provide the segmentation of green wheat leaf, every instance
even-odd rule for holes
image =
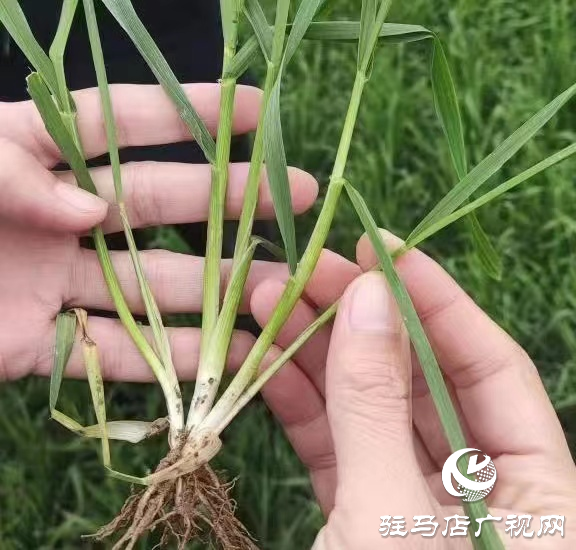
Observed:
[[[291,273],[295,272],[298,260],[296,242],[295,227],[285,152],[283,141],[280,114],[280,80],[278,80],[272,92],[267,109],[264,125],[266,168],[277,219],[286,252],[287,260]]]
[[[50,59],[34,37],[24,14],[19,4],[18,0],[0,0],[0,21],[18,46],[35,69],[42,77],[48,86],[52,93],[56,94],[58,87],[56,76],[53,65]]]
[[[69,360],[73,347],[75,338],[77,322],[76,315],[71,312],[63,312],[58,315],[56,321],[56,339],[54,351],[54,358],[50,381],[49,405],[51,412],[56,409],[59,394],[65,369]]]
[[[326,22],[313,22],[310,26],[304,39],[324,41],[356,42],[360,39],[361,22],[353,21],[330,21]],[[379,42],[399,43],[419,41],[429,39],[433,36],[432,32],[424,27],[417,25],[390,23],[384,23],[381,27],[379,33]]]
[[[259,44],[256,36],[252,35],[237,52],[228,66],[227,69],[223,75],[223,78],[232,78],[237,79],[246,72],[258,56],[259,51]]]
[[[406,248],[412,248],[449,225],[499,197],[510,190],[540,174],[546,170],[566,160],[576,154],[576,144],[573,144],[551,155],[537,164],[494,188],[480,197],[430,225],[424,230],[406,244]]]
[[[487,275],[497,281],[502,279],[503,266],[501,258],[479,221],[476,214],[472,213],[463,220],[467,223],[472,239],[474,249],[482,267]]]
[[[300,44],[312,20],[321,4],[321,0],[308,0],[301,2],[290,31],[282,57],[280,69],[267,107],[264,124],[265,146],[265,155],[268,177],[275,210],[286,253],[287,260],[291,273],[295,272],[298,261],[298,256],[296,244],[295,227],[291,196],[280,114],[280,97],[282,77],[285,66],[289,63]],[[275,39],[278,48],[281,37],[277,35]]]
[[[246,2],[244,10],[247,18],[251,25],[257,40],[264,55],[265,59],[269,61],[271,59],[273,38],[273,31],[268,22],[265,14],[258,0],[246,0]]]
[[[327,22],[312,22],[304,36],[304,40],[319,41],[352,42],[358,41],[360,32],[360,23],[351,21],[331,21]],[[379,42],[384,43],[395,44],[413,42],[431,39],[434,33],[423,27],[416,25],[385,23],[381,28],[379,35]],[[256,36],[252,35],[240,49],[234,57],[224,77],[238,78],[253,64],[258,57],[260,51],[259,42]]]
[[[434,38],[434,46],[432,66],[432,86],[436,111],[445,135],[458,181],[462,180],[468,172],[468,164],[465,147],[463,127],[456,90],[448,62],[439,38]],[[466,219],[468,229],[472,237],[475,249],[482,266],[487,274],[496,280],[500,280],[502,275],[502,263],[500,257],[482,227],[475,213]]]
[[[303,0],[300,4],[299,8],[290,29],[290,33],[286,45],[283,62],[284,68],[288,65],[298,48],[308,29],[311,24],[313,19],[322,3],[322,0]]]
[[[78,149],[59,112],[47,86],[41,76],[37,73],[31,73],[26,79],[28,91],[40,114],[47,130],[62,153],[66,161],[70,166],[76,177],[79,186],[84,189],[94,194],[98,194],[84,160]]]
[[[131,227],[124,207],[121,170],[116,127],[111,97],[110,93],[94,4],[94,0],[83,0],[93,60],[95,68],[104,118],[104,122],[116,196],[121,220],[128,245],[129,252],[137,278],[142,298],[145,305],[146,312],[154,337],[155,350],[160,357],[165,368],[176,384],[177,378],[172,362],[171,350],[160,312],[146,278]]]
[[[58,27],[49,51],[49,56],[54,68],[58,86],[58,90],[53,90],[57,95],[63,108],[68,112],[73,112],[75,108],[67,87],[64,69],[64,54],[77,8],[78,4],[78,0],[64,0]]]
[[[576,83],[558,96],[531,118],[465,176],[433,209],[418,225],[408,238],[407,244],[414,240],[429,227],[451,213],[460,206],[478,189],[484,184],[528,142],[532,139],[541,128],[547,124],[550,120],[576,93]]]
[[[122,202],[123,196],[121,170],[117,134],[111,96],[108,81],[94,4],[94,0],[83,0],[85,14],[93,62],[97,78],[97,82],[101,101],[109,157],[112,170],[115,193],[118,200]]]
[[[372,29],[375,24],[377,8],[377,0],[362,0],[361,17],[359,28],[358,61],[357,60],[358,68],[360,68],[368,54],[372,58],[373,52],[369,45]]]
[[[446,136],[456,172],[459,178],[463,178],[466,174],[468,165],[466,155],[462,123],[455,86],[448,63],[441,42],[436,39],[433,55],[432,68],[432,86],[436,111]]]
[[[158,81],[175,106],[181,118],[203,151],[208,161],[213,164],[216,154],[216,148],[214,140],[200,117],[190,102],[183,88],[152,38],[139,18],[129,0],[101,0],[128,35],[156,77]]]

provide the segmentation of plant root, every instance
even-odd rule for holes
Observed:
[[[199,539],[210,540],[224,550],[259,550],[245,527],[235,516],[236,503],[229,494],[234,482],[223,483],[208,464],[204,464],[194,471],[172,479],[157,482],[138,492],[133,493],[126,501],[118,516],[108,524],[100,529],[94,536],[98,540],[122,533],[112,550],[132,550],[143,535],[157,530],[161,533],[160,546],[163,547],[175,541],[178,550],[184,550],[190,541]],[[180,457],[180,451],[174,448],[158,466],[156,472],[168,469],[176,463]]]

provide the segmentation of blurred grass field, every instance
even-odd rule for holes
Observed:
[[[576,436],[576,272],[576,164],[569,161],[479,211],[479,218],[505,261],[503,281],[497,284],[482,273],[462,224],[449,227],[423,247],[446,267],[474,298],[525,347],[540,369],[570,437]],[[438,32],[447,48],[461,102],[468,153],[472,163],[478,162],[525,120],[575,81],[576,11],[571,0],[483,0],[413,0],[395,5],[389,21],[420,24]],[[96,544],[78,539],[115,515],[130,488],[106,477],[100,465],[96,443],[78,439],[48,420],[48,382],[43,380],[27,380],[0,387],[0,549],[5,550],[96,548]],[[347,176],[364,195],[381,225],[404,237],[454,182],[449,156],[434,112],[429,77],[430,48],[426,43],[383,47],[379,51],[353,143]],[[308,480],[278,428],[261,403],[254,404],[225,436],[225,450],[217,465],[238,478],[234,491],[242,517],[265,550],[289,550],[309,547],[323,520],[311,496]],[[325,189],[354,75],[356,54],[353,45],[306,44],[291,67],[285,82],[283,99],[285,140],[289,162],[315,174]],[[496,183],[576,140],[576,109],[573,102],[494,179]],[[157,387],[109,385],[110,418],[156,418],[162,414],[162,399]],[[343,200],[330,237],[330,247],[353,259],[355,242],[362,232],[351,207]],[[114,464],[122,471],[141,472],[161,457],[164,442],[155,440],[140,448],[115,445]],[[89,421],[77,408],[88,400],[86,384],[68,382],[65,389],[64,406],[78,417]],[[359,1],[338,1],[332,16],[358,17]],[[302,247],[315,219],[314,211],[298,224]],[[177,246],[169,231],[154,232],[155,245]]]

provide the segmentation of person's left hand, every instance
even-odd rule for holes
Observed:
[[[95,251],[80,246],[79,236],[101,221],[105,233],[121,232],[121,223],[117,211],[110,167],[97,168],[90,171],[103,200],[76,188],[72,173],[53,171],[61,160],[59,151],[46,131],[33,102],[0,103],[0,305],[0,382],[32,374],[47,375],[51,372],[55,335],[55,318],[62,308],[77,307],[92,310],[114,311]],[[122,165],[126,207],[133,227],[199,222],[207,220],[210,188],[210,165],[141,162]],[[111,89],[120,145],[124,147],[157,145],[190,139],[189,133],[159,86],[113,85]],[[157,250],[141,252],[142,263],[162,313],[199,312],[202,304],[203,258]],[[97,342],[104,376],[109,380],[148,381],[153,379],[151,372],[118,320],[94,315],[89,320],[91,336]],[[98,89],[75,91],[80,134],[87,157],[92,158],[106,153],[107,149]],[[198,328],[169,328],[176,366],[183,378],[194,378],[200,338]],[[236,95],[234,133],[239,134],[253,130],[257,124],[261,94],[255,87],[239,86]],[[215,133],[219,112],[219,86],[215,84],[191,84],[183,87],[211,131]],[[134,313],[142,314],[144,309],[128,252],[113,252],[111,256],[129,305]],[[317,194],[317,185],[312,177],[297,169],[290,169],[290,181],[295,212],[302,212],[311,206]],[[231,164],[226,208],[228,218],[237,218],[240,214],[248,167],[247,163]],[[254,262],[248,281],[244,311],[254,285],[268,277],[287,278],[286,266],[276,263]],[[249,333],[237,333],[231,347],[230,362],[233,367],[240,362],[254,339]],[[257,215],[272,219],[274,213],[268,185],[262,182]],[[80,345],[74,349],[67,373],[72,376],[85,376]],[[229,270],[230,261],[223,263],[223,280]]]

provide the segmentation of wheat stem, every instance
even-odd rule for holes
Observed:
[[[359,110],[362,95],[367,79],[365,73],[359,71],[356,76],[335,162],[327,193],[322,209],[307,247],[295,273],[288,282],[281,298],[270,319],[250,352],[241,368],[221,398],[202,424],[202,428],[212,430],[221,425],[238,399],[252,382],[257,374],[260,364],[293,310],[316,266],[330,228],[336,209],[343,185],[343,177],[350,149],[351,141]]]

